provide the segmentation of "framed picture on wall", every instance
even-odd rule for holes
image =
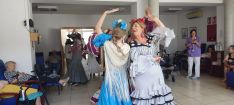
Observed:
[[[213,18],[209,17],[207,19],[207,23],[208,25],[212,24],[212,23],[211,19]]]
[[[183,28],[181,29],[182,39],[186,39],[188,35],[188,28]]]

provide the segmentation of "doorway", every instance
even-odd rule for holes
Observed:
[[[64,56],[65,54],[65,44],[67,39],[73,40],[71,39],[66,35],[72,34],[70,33],[75,32],[80,33],[84,41],[85,45],[88,43],[88,40],[91,35],[93,35],[94,31],[94,28],[92,27],[84,27],[86,28],[80,27],[63,27],[65,28],[61,28],[61,52],[63,53],[62,56],[62,67],[63,69],[62,74],[65,74],[67,72],[66,57]]]

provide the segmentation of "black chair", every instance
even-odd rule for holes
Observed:
[[[54,86],[52,87],[57,87],[58,93],[59,96],[60,94],[62,89],[62,85],[59,83],[60,77],[58,77],[52,78],[48,76],[52,73],[48,72],[50,70],[46,70],[46,68],[42,66],[36,64],[34,67],[34,71],[38,78],[41,82],[44,87],[49,87]]]

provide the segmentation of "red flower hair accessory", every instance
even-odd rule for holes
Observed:
[[[143,18],[140,18],[136,19],[132,19],[130,23],[131,23],[132,26],[135,22],[139,22],[144,24],[145,23],[145,19]]]

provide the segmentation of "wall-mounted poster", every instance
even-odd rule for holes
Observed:
[[[207,41],[210,42],[216,42],[216,30],[217,32],[216,28],[216,24],[214,25],[208,25],[207,28]]]
[[[208,17],[207,22],[207,41],[210,42],[216,42],[217,33],[216,35],[217,30],[216,27],[217,27],[216,22],[216,16],[212,17]]]
[[[181,31],[182,35],[182,39],[186,39],[188,36],[188,28],[182,28]]]

